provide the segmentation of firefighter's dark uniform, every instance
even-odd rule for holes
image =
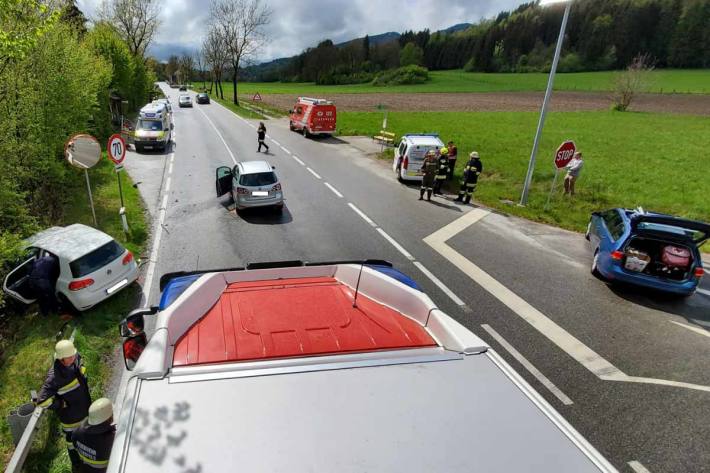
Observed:
[[[87,416],[91,400],[84,367],[80,356],[77,352],[74,363],[67,368],[59,360],[55,360],[53,367],[49,370],[45,381],[40,391],[36,402],[38,406],[45,408],[52,409],[57,411],[71,461],[73,466],[77,467],[80,463],[79,458],[71,442],[71,434],[82,422]]]
[[[55,287],[60,271],[58,261],[54,256],[47,254],[37,259],[33,264],[28,281],[30,289],[33,291],[39,302],[40,311],[43,315],[47,315],[58,310],[58,305],[55,291]]]
[[[472,196],[476,189],[478,178],[482,171],[483,167],[480,158],[470,158],[464,169],[463,178],[458,196],[456,200],[460,202],[462,201],[467,204],[470,203]]]
[[[438,167],[438,162],[434,156],[429,155],[425,158],[420,171],[423,176],[420,192],[420,196],[419,200],[423,200],[424,193],[427,192],[427,200],[431,200],[431,196],[433,191],[433,186]]]
[[[447,154],[444,153],[440,155],[437,162],[438,166],[437,172],[435,178],[435,182],[433,191],[434,195],[441,194],[441,188],[443,184],[447,177],[448,171],[448,167],[449,163]]]
[[[73,445],[81,463],[81,467],[77,470],[83,473],[98,473],[106,472],[115,435],[115,426],[111,424],[112,418],[102,423],[95,425],[91,425],[86,421],[82,422],[80,426],[72,433],[71,437]]]

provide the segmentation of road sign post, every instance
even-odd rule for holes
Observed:
[[[566,167],[573,157],[576,151],[576,146],[574,141],[569,140],[562,143],[558,148],[555,154],[554,162],[555,168],[555,174],[551,188],[543,211],[547,211],[556,186],[557,181],[560,171]]]
[[[264,114],[258,104],[262,101],[261,94],[260,96],[259,92],[256,92],[252,98],[252,100],[255,104],[257,106],[257,110],[263,115]]]
[[[124,198],[123,198],[121,178],[121,170],[124,168],[122,164],[125,158],[126,152],[126,145],[124,140],[120,134],[114,134],[109,139],[107,145],[108,157],[114,162],[118,183],[119,193],[121,205],[119,212],[125,236],[128,237],[128,224],[125,212]]]

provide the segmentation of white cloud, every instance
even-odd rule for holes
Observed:
[[[457,23],[472,22],[495,15],[502,10],[515,8],[522,0],[299,0],[263,0],[273,11],[271,22],[266,29],[270,40],[256,60],[258,62],[295,55],[325,39],[330,39],[337,43],[370,34],[374,35],[391,31],[420,30],[428,28],[432,31],[449,27]],[[155,55],[163,57],[173,51],[178,54],[185,50],[198,49],[205,32],[210,0],[162,0],[161,17],[162,24],[151,51]],[[101,0],[78,0],[77,4],[88,17],[93,17]]]

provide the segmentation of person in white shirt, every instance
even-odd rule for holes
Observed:
[[[574,155],[572,160],[566,165],[567,172],[566,176],[564,180],[564,194],[573,196],[575,193],[575,183],[579,175],[584,164],[581,152],[576,152]]]

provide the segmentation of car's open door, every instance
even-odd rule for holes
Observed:
[[[233,176],[232,172],[230,168],[226,166],[221,166],[216,169],[216,190],[217,198],[227,193],[231,192],[232,188],[232,182]]]
[[[26,304],[30,304],[36,301],[36,297],[29,286],[29,276],[36,257],[33,256],[12,270],[5,278],[3,285],[3,291],[8,295]]]

